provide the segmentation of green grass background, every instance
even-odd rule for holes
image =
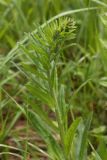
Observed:
[[[63,72],[59,73],[60,75],[59,83],[66,84],[66,98],[67,100],[71,99],[71,110],[70,119],[82,116],[85,122],[88,118],[88,114],[93,111],[93,116],[89,133],[89,138],[88,140],[91,147],[88,148],[88,153],[87,160],[107,160],[107,88],[107,0],[98,0],[42,0],[0,0],[0,155],[2,160],[10,160],[15,159],[14,156],[19,157],[19,159],[32,159],[44,159],[42,158],[37,158],[40,152],[43,156],[47,156],[48,153],[43,150],[43,154],[38,145],[38,139],[33,143],[31,136],[35,139],[35,134],[28,122],[27,118],[23,118],[22,111],[23,113],[23,107],[26,107],[26,104],[24,100],[26,94],[25,85],[28,81],[24,73],[18,68],[20,64],[18,57],[10,57],[10,51],[22,40],[27,37],[27,33],[34,31],[37,27],[37,26],[42,24],[54,16],[59,14],[63,12],[74,10],[87,8],[92,7],[97,7],[93,10],[80,12],[70,15],[75,19],[77,28],[76,31],[76,38],[72,40],[70,46],[67,46],[64,52],[65,53],[64,62],[65,67],[59,67],[59,72],[63,69]],[[14,155],[13,157],[10,157],[10,153]],[[39,144],[43,145],[41,140]],[[82,159],[76,159],[79,160],[84,160]],[[28,156],[31,155],[31,158]]]

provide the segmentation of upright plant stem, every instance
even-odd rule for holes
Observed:
[[[63,125],[61,121],[63,121],[61,119],[59,106],[58,101],[58,97],[57,99],[58,92],[57,94],[58,91],[58,87],[56,92],[56,90],[53,86],[52,88],[51,81],[51,77],[49,69],[47,73],[48,77],[48,81],[49,85],[50,93],[54,100],[54,104],[55,112],[57,120],[58,126],[60,137],[61,143],[65,154],[65,150],[64,147],[65,149],[64,144],[64,129]],[[66,160],[66,156],[64,153],[65,159]]]

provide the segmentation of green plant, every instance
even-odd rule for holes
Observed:
[[[53,159],[64,159],[69,157],[70,148],[71,146],[69,143],[70,140],[73,139],[74,134],[79,122],[79,119],[75,121],[73,126],[70,129],[68,133],[68,119],[67,114],[69,110],[69,105],[65,101],[65,93],[64,84],[59,84],[58,73],[58,63],[63,57],[63,48],[68,41],[74,38],[75,25],[73,20],[70,18],[62,18],[47,25],[43,30],[40,26],[38,29],[38,33],[29,35],[30,42],[28,47],[20,46],[20,52],[24,53],[24,59],[22,59],[22,64],[24,68],[24,73],[30,77],[30,81],[27,85],[28,91],[29,89],[29,94],[26,95],[28,104],[34,107],[34,111],[29,109],[28,108],[27,113],[28,119],[33,126],[39,134],[44,140],[47,145],[47,149],[52,160]],[[56,136],[53,134],[57,134],[60,136],[60,140],[61,147],[57,142],[53,136]],[[52,121],[48,116],[48,112],[52,112],[55,117]],[[69,136],[69,140],[67,141],[68,136],[65,134],[73,134]],[[24,60],[26,56],[27,58],[26,63]],[[48,111],[42,109],[46,107]],[[71,129],[74,133],[69,132]]]
[[[71,113],[71,117],[72,115],[71,100],[65,95],[66,89],[66,84],[61,83],[60,76],[62,74],[64,66],[60,65],[62,63],[66,61],[64,57],[64,48],[69,45],[75,37],[75,28],[76,30],[75,24],[72,18],[65,17],[54,21],[46,25],[43,29],[39,27],[36,33],[30,34],[28,38],[30,40],[27,46],[20,44],[19,45],[21,55],[20,56],[21,62],[20,69],[29,80],[27,84],[27,90],[29,91],[25,96],[26,103],[29,104],[29,108],[26,109],[26,115],[29,122],[42,138],[47,146],[46,151],[48,154],[49,159],[58,160],[72,160],[70,159],[79,160],[85,160],[87,156],[86,151],[87,151],[88,133],[90,125],[91,119],[90,115],[85,125],[82,121],[81,118],[77,118],[76,120],[72,117],[70,121],[68,114]],[[53,118],[50,117],[50,112],[53,116]],[[76,134],[78,130],[77,137]]]
[[[107,23],[106,16],[106,1],[92,0],[71,1],[69,0],[63,3],[63,0],[57,1],[49,1],[51,0],[41,1],[37,0],[37,4],[33,1],[19,0],[5,1],[0,1],[1,23],[0,30],[0,53],[5,53],[10,50],[9,54],[3,57],[1,54],[0,59],[0,122],[0,158],[4,160],[11,159],[10,155],[18,157],[21,159],[42,159],[42,156],[48,159],[89,160],[106,160],[107,156],[106,141],[107,143],[106,132],[106,102],[107,96],[106,92],[107,82],[107,60],[106,51],[107,53],[106,40],[107,33],[105,27]],[[23,31],[27,32],[33,30],[34,26],[32,24],[36,22],[44,23],[42,22],[47,22],[40,26],[36,25],[36,29],[33,33],[26,34],[24,40],[23,40],[13,48],[14,44],[23,36]],[[72,18],[67,15],[73,15],[76,22],[77,30],[75,27]],[[58,13],[69,9],[71,10],[62,13],[52,18],[49,18]],[[93,121],[91,123],[92,116],[89,112],[94,111]],[[43,138],[38,141],[37,131],[40,137]],[[31,126],[36,131],[32,132]],[[21,125],[24,118],[24,125]],[[70,23],[69,27],[65,26]],[[21,134],[24,136],[22,139]]]

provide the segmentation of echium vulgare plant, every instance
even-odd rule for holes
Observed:
[[[71,124],[68,123],[69,119],[68,112],[71,113],[70,103],[66,98],[66,91],[65,93],[66,84],[60,82],[59,77],[61,72],[63,72],[63,67],[60,67],[60,63],[63,63],[64,55],[64,48],[75,38],[75,34],[76,26],[74,20],[70,17],[63,17],[65,18],[60,18],[48,24],[44,28],[40,27],[36,33],[29,34],[28,38],[30,43],[26,46],[24,45],[20,45],[20,53],[23,53],[21,57],[22,61],[21,61],[23,73],[25,74],[28,79],[28,82],[26,86],[27,90],[25,100],[29,106],[26,113],[28,120],[31,125],[43,140],[46,145],[46,151],[48,159],[55,160],[86,160],[86,154],[87,136],[91,118],[89,117],[84,126],[83,122],[82,122],[81,118],[76,118],[78,119],[73,120]]]

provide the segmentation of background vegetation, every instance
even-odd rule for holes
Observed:
[[[39,159],[68,160],[107,160],[107,47],[106,43],[107,33],[107,4],[106,0],[98,1],[100,0],[36,0],[0,0],[0,156],[1,160],[12,160],[17,159],[30,160]],[[47,57],[48,51],[51,56]],[[39,54],[32,55],[34,52]],[[57,18],[59,20],[52,20]]]

